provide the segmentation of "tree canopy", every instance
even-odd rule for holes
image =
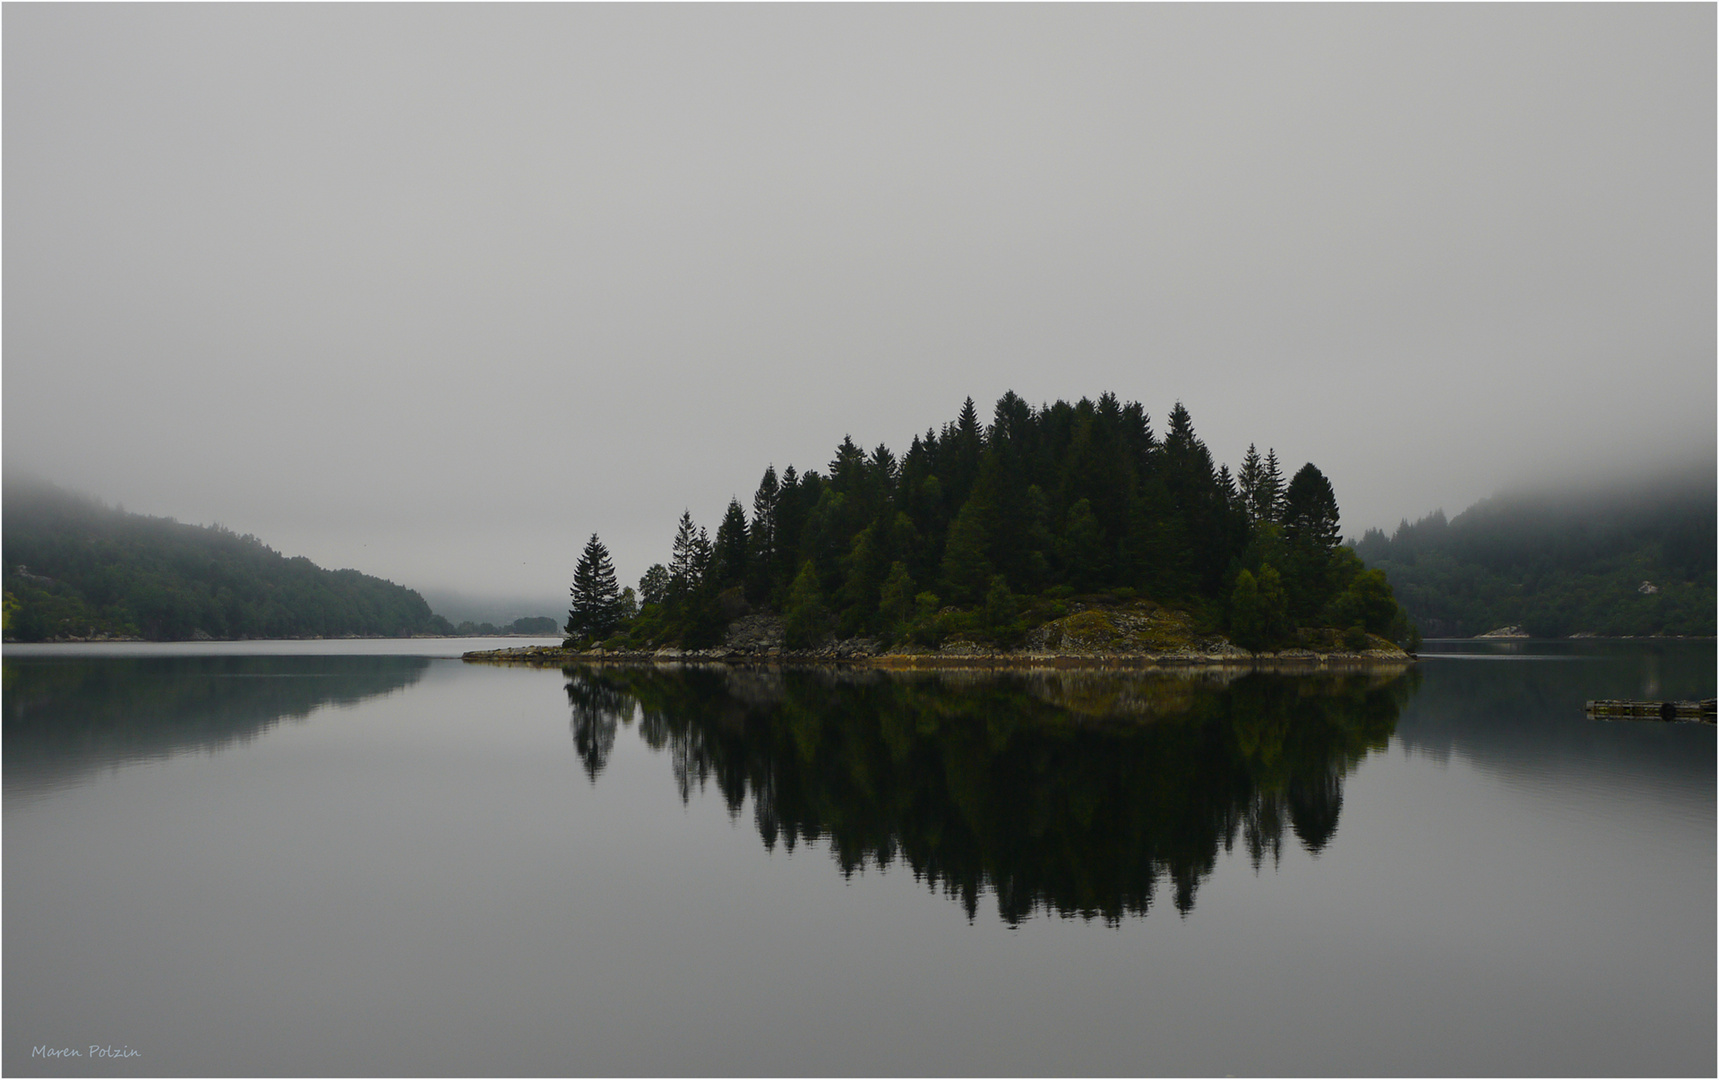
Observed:
[[[747,515],[738,496],[731,499],[712,543],[688,511],[680,517],[667,566],[653,566],[640,584],[641,609],[620,634],[631,645],[715,643],[728,621],[752,611],[780,612],[801,645],[835,634],[933,643],[954,632],[1008,641],[1049,604],[1075,597],[1149,598],[1196,612],[1214,629],[1228,629],[1241,573],[1251,576],[1246,623],[1263,646],[1287,642],[1299,626],[1327,626],[1407,640],[1410,628],[1400,612],[1351,594],[1363,568],[1337,541],[1338,507],[1330,483],[1309,463],[1285,486],[1274,449],[1261,458],[1254,447],[1236,475],[1214,461],[1183,404],[1175,404],[1161,438],[1142,405],[1110,395],[1034,407],[1010,391],[998,401],[987,426],[969,397],[952,421],[915,437],[899,457],[883,444],[869,451],[844,436],[824,471],[766,468]]]

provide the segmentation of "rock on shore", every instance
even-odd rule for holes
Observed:
[[[1194,634],[1188,615],[1146,601],[1121,607],[1091,608],[1046,623],[1029,632],[1021,648],[1003,649],[973,641],[951,640],[934,649],[903,644],[885,650],[874,638],[834,640],[812,649],[786,649],[782,619],[774,615],[754,614],[732,622],[722,644],[716,648],[687,650],[670,647],[644,651],[582,650],[538,646],[465,653],[466,660],[551,665],[587,662],[653,663],[706,662],[733,664],[815,664],[907,669],[1004,667],[1011,668],[1146,667],[1196,665],[1305,669],[1414,663],[1414,658],[1392,643],[1372,635],[1365,650],[1297,648],[1255,653],[1238,647],[1221,636]]]

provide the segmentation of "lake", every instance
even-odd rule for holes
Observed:
[[[1717,1069],[1715,728],[1586,720],[1584,699],[1714,697],[1714,642],[1434,642],[1405,677],[982,675],[616,669],[561,671],[462,664],[456,654],[494,642],[428,641],[6,647],[4,654],[4,1071],[10,1075],[645,1074],[1707,1074]]]

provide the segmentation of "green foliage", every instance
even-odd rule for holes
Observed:
[[[285,558],[252,536],[241,536],[219,526],[205,527],[127,513],[52,487],[10,484],[6,489],[4,518],[5,590],[14,603],[6,636],[23,641],[119,636],[161,640],[377,636],[394,637],[455,632],[415,591],[353,570],[323,570],[304,558]]]
[[[1399,526],[1392,537],[1371,529],[1353,549],[1366,564],[1387,574],[1411,621],[1431,636],[1473,636],[1505,625],[1519,625],[1538,637],[1581,633],[1627,636],[1668,635],[1711,636],[1715,634],[1715,500],[1712,474],[1705,472],[1637,484],[1628,489],[1599,489],[1580,494],[1518,494],[1487,499],[1448,521],[1441,511]]]
[[[950,529],[946,550],[942,565],[942,579],[949,596],[958,603],[973,603],[979,601],[994,571],[987,556],[987,534],[984,519],[989,508],[981,498],[968,501],[957,515]]]
[[[723,520],[718,529],[712,550],[711,569],[715,586],[719,591],[734,586],[746,584],[749,561],[747,521],[738,499],[731,499]]]
[[[570,639],[604,640],[614,634],[621,624],[624,612],[612,563],[607,549],[593,532],[578,561],[571,589],[571,604],[565,630]]]
[[[791,587],[785,620],[785,639],[789,648],[811,648],[822,642],[829,634],[833,621],[831,614],[825,604],[816,569],[811,560],[806,560]]]
[[[639,592],[640,604],[662,605],[668,598],[671,581],[668,569],[659,563],[649,567],[641,578]]]
[[[879,608],[879,617],[888,635],[895,641],[905,635],[907,627],[913,615],[915,586],[904,562],[897,561],[892,564],[889,575],[881,589]]]
[[[1001,643],[1010,643],[1019,636],[1023,628],[1016,622],[1020,609],[1019,600],[1009,587],[1006,579],[1000,574],[993,578],[986,595],[983,612],[985,630],[992,639]]]
[[[1288,617],[1288,605],[1279,574],[1274,567],[1265,564],[1257,577],[1245,568],[1237,576],[1235,587],[1231,595],[1229,624],[1231,640],[1240,647],[1255,651],[1278,648],[1294,637],[1294,628]]]
[[[1215,633],[1230,617],[1239,569],[1249,570],[1261,595],[1266,563],[1281,586],[1262,612],[1274,640],[1294,635],[1277,601],[1303,623],[1323,619],[1353,578],[1336,554],[1337,506],[1329,482],[1310,464],[1285,489],[1274,450],[1262,460],[1253,447],[1237,478],[1215,462],[1178,402],[1160,443],[1142,406],[1110,395],[1033,407],[1012,392],[999,399],[988,428],[969,398],[954,421],[915,437],[899,459],[884,445],[867,452],[853,438],[843,437],[824,474],[766,469],[748,523],[737,499],[731,500],[713,549],[688,512],[680,519],[667,568],[653,568],[640,583],[641,611],[625,631],[638,646],[719,638],[720,625],[742,610],[779,610],[793,625],[792,640],[873,634],[927,645],[957,634],[1000,642],[1016,639],[1042,615],[1036,597],[1144,598],[1177,605]],[[914,588],[930,584],[954,610],[921,611]],[[743,583],[746,605],[716,602],[717,595]],[[1016,605],[1007,615],[990,602],[998,583]],[[1372,592],[1346,602],[1377,606]]]

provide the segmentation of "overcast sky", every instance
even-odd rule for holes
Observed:
[[[983,417],[1008,388],[1035,403],[1112,391],[1162,420],[1179,399],[1218,460],[1235,465],[1250,442],[1323,469],[1336,488],[1346,534],[1468,504],[1502,487],[1715,455],[1715,6],[1348,6],[120,6],[12,4],[4,8],[4,464],[141,511],[253,532],[281,551],[431,589],[561,599],[586,536],[601,533],[625,582],[664,558],[682,508],[713,529],[731,494],[747,505],[766,463],[823,469],[841,436],[897,449],[974,398]]]

